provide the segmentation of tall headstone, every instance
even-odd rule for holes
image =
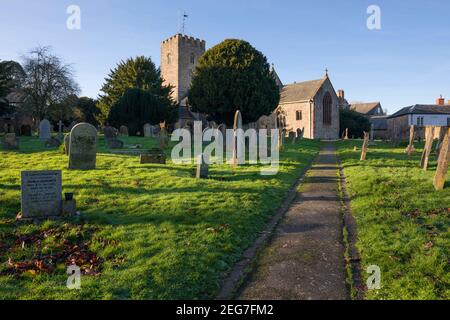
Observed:
[[[39,125],[39,136],[40,140],[47,140],[51,138],[51,126],[50,122],[46,119],[45,119],[41,121]]]
[[[368,132],[364,132],[364,140],[362,148],[361,156],[360,160],[363,161],[367,160],[366,159],[367,151],[369,143],[369,134]]]
[[[446,127],[445,133],[440,149],[436,172],[434,180],[434,186],[436,190],[443,190],[444,186],[445,186],[446,176],[450,159],[450,129]]]
[[[28,219],[31,218],[41,218],[57,216],[61,215],[62,197],[62,174],[60,170],[55,171],[23,171],[21,174],[21,208],[22,218]]]
[[[162,149],[164,149],[168,147],[169,141],[169,135],[166,129],[165,128],[161,128],[161,130],[159,134],[159,147]]]
[[[96,165],[96,153],[97,135],[97,131],[95,127],[87,123],[82,123],[75,125],[70,134],[69,153],[69,169],[74,170],[91,170],[95,169]]]
[[[151,125],[147,123],[143,127],[144,137],[152,137],[153,135],[152,129],[153,131],[153,129]]]
[[[243,126],[242,116],[240,111],[239,110],[235,112],[233,131],[234,131],[233,142],[233,149],[231,163],[234,167],[239,165],[238,152],[239,149],[244,150],[245,148],[245,141],[241,141],[244,139],[240,139],[240,138],[238,134],[238,130],[241,130]]]
[[[122,137],[123,136],[129,136],[129,131],[127,127],[122,125],[121,127],[120,125],[119,132]]]
[[[406,150],[404,151],[409,155],[407,156],[411,156],[415,151],[414,143],[415,133],[415,129],[414,125],[411,125],[410,127],[409,144]]]
[[[201,154],[198,156],[197,163],[196,178],[199,179],[207,179],[208,177],[209,166],[208,163],[209,161],[207,155],[203,154]]]
[[[61,140],[63,140],[64,136],[63,132],[63,128],[64,126],[62,121],[60,120],[58,123],[58,138]]]
[[[426,171],[428,167],[430,153],[431,153],[432,146],[434,139],[434,132],[435,128],[430,126],[427,126],[425,130],[425,138],[426,140],[424,149],[422,154],[421,163],[421,168]]]

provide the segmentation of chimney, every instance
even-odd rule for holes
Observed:
[[[437,99],[436,102],[437,105],[445,105],[445,100],[442,96],[441,94],[440,98]]]
[[[343,89],[339,89],[341,90],[338,90],[338,98],[339,98],[343,100],[345,99],[345,93]]]

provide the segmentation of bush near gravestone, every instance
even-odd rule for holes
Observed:
[[[155,125],[165,121],[167,123],[172,123],[175,119],[177,109],[172,106],[170,100],[163,98],[144,90],[135,88],[131,89],[128,89],[119,101],[112,106],[108,118],[108,123],[114,127],[127,126],[131,136],[135,136],[138,133],[142,133],[142,128],[147,122]]]

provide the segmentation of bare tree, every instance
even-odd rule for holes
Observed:
[[[74,79],[74,73],[71,65],[64,64],[60,58],[52,54],[49,47],[37,47],[31,51],[27,56],[24,56],[24,70],[26,74],[24,89],[30,99],[33,115],[41,120],[49,115],[50,108],[63,102],[68,96],[78,94],[80,89]]]

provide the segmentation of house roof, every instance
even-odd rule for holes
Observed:
[[[370,103],[356,103],[350,104],[350,109],[362,114],[367,114],[369,113],[381,105],[380,102],[372,102]]]
[[[323,84],[328,78],[321,78],[323,79],[314,80],[291,84],[284,86],[280,94],[281,96],[280,100],[280,104],[288,103],[291,102],[308,101],[314,98],[317,93]]]
[[[425,105],[417,104],[415,105],[403,108],[397,112],[387,118],[394,118],[410,114],[450,114],[450,105]]]

